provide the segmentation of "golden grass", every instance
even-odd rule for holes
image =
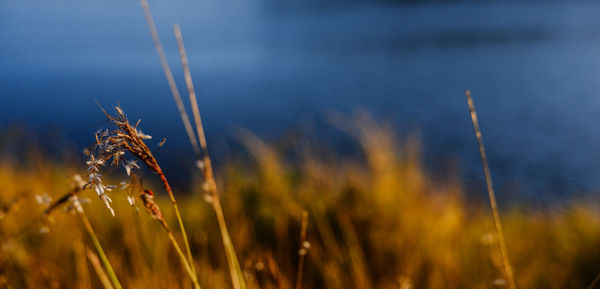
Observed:
[[[193,190],[176,201],[167,177],[145,141],[151,138],[130,122],[118,106],[116,116],[106,114],[114,129],[96,133],[96,142],[87,150],[87,183],[77,176],[70,186],[66,181],[83,170],[73,163],[52,163],[39,153],[25,162],[8,158],[0,163],[0,288],[201,288],[293,288],[492,288],[496,287],[549,288],[592,288],[599,280],[597,273],[600,265],[600,215],[592,200],[576,201],[560,210],[525,211],[514,208],[504,213],[504,220],[500,219],[475,111],[468,90],[467,98],[483,162],[493,219],[490,223],[484,205],[474,200],[466,201],[459,183],[452,179],[434,180],[421,167],[418,147],[413,141],[399,146],[390,129],[379,125],[365,115],[352,119],[334,118],[341,128],[356,137],[363,150],[361,157],[345,159],[321,154],[307,146],[272,147],[247,131],[243,133],[243,140],[254,160],[250,162],[234,159],[222,168],[222,178],[217,181],[210,159],[180,28],[174,28],[193,114],[195,133],[161,45],[147,1],[140,0],[165,74],[196,156],[199,178],[193,178]],[[135,161],[126,159],[127,154],[146,164],[148,171],[157,174],[170,199],[155,197],[149,187],[145,187],[132,169],[140,169]],[[130,178],[122,190],[106,185],[100,169],[110,165],[123,165]],[[185,255],[170,227],[175,218],[186,250]],[[300,153],[292,163],[283,160],[287,148]],[[101,200],[83,208],[92,188]],[[135,202],[139,200],[151,218],[144,217]],[[95,278],[87,267],[86,256],[94,270]],[[69,213],[78,215],[82,221],[79,225]],[[513,264],[507,257],[510,248]],[[91,251],[89,241],[99,255]],[[52,202],[46,191],[57,201]]]
[[[352,125],[363,150],[361,157],[347,159],[320,154],[306,147],[296,163],[287,162],[278,156],[292,148],[271,146],[254,137],[247,139],[248,149],[254,157],[253,161],[231,160],[220,171],[218,182],[223,189],[223,210],[248,288],[294,288],[298,270],[303,208],[310,213],[306,236],[311,248],[306,256],[302,280],[303,288],[503,288],[503,265],[494,226],[484,202],[467,201],[459,183],[453,180],[432,180],[423,170],[412,141],[400,146],[387,128],[364,119]],[[45,193],[56,199],[71,189],[67,181],[82,170],[73,164],[58,164],[39,159],[26,164],[5,160],[0,163],[0,207],[4,213],[0,221],[0,282],[4,288],[102,288],[102,283],[94,270],[81,269],[81,251],[72,245],[78,243],[94,249],[79,218],[61,210],[53,212],[48,234],[39,234],[46,224],[41,219],[47,206],[38,204],[33,196]],[[600,214],[595,200],[574,201],[560,209],[541,211],[513,208],[503,212],[504,231],[517,286],[523,288],[585,288],[592,283],[600,267]],[[112,217],[93,191],[81,191],[80,198],[90,198],[93,202],[83,205],[97,236],[123,288],[191,288],[187,272],[180,266],[177,253],[164,236],[163,229],[144,213],[140,215],[127,204],[127,191],[111,191],[116,217]],[[182,219],[185,223],[199,281],[203,288],[232,288],[227,259],[212,205],[197,195],[204,193],[199,182],[193,191],[178,196]],[[170,200],[159,196],[155,199],[170,226],[177,224]],[[159,182],[147,186],[158,191]]]

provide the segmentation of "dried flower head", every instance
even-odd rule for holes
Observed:
[[[130,124],[122,109],[116,106],[117,116],[112,116],[104,111],[110,123],[116,126],[116,129],[109,131],[108,130],[97,135],[96,143],[95,145],[103,150],[103,156],[106,158],[113,158],[113,162],[118,163],[119,160],[124,160],[123,157],[126,151],[129,152],[147,165],[153,171],[158,172],[158,165],[148,146],[145,144],[144,140],[151,139],[152,137],[142,132],[138,127],[140,120],[134,126]],[[132,168],[140,168],[135,161],[128,161],[124,166],[129,175]]]
[[[107,193],[111,191],[115,186],[104,185],[102,179],[101,168],[107,164],[117,166],[121,162],[128,176],[132,176],[132,170],[140,168],[136,160],[125,160],[125,153],[129,152],[142,161],[147,164],[150,169],[156,172],[161,171],[154,157],[143,140],[152,138],[137,128],[139,121],[133,127],[128,121],[122,109],[116,106],[117,115],[114,117],[104,111],[110,123],[115,125],[117,129],[111,130],[103,130],[96,132],[95,137],[96,142],[90,147],[83,151],[88,157],[87,163],[88,167],[88,185],[97,193],[98,197],[102,200],[113,216],[115,215],[114,211],[111,206],[112,200]],[[129,203],[133,206],[133,197],[128,198]]]
[[[139,119],[133,126],[128,120],[124,112],[120,107],[115,107],[116,115],[112,116],[103,110],[110,123],[115,126],[115,129],[102,131],[96,133],[96,142],[93,147],[87,150],[91,156],[93,151],[97,156],[89,161],[97,167],[112,159],[111,164],[116,165],[122,161],[127,174],[132,175],[132,170],[140,168],[137,162],[138,160],[142,162],[152,171],[159,175],[166,190],[170,195],[172,201],[174,200],[171,189],[162,170],[153,154],[144,141],[152,137],[145,134],[138,128],[140,121]],[[126,161],[124,156],[127,152],[138,159]],[[107,187],[101,187],[100,192],[104,189]],[[97,179],[100,177],[93,175]],[[107,204],[111,202],[107,200]],[[133,203],[130,198],[130,203]]]
[[[163,221],[164,219],[160,209],[154,200],[154,195],[152,191],[147,189],[144,189],[140,195],[140,198],[145,207],[148,209],[152,217],[153,218],[160,221]]]

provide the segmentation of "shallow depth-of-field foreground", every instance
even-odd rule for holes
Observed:
[[[464,194],[460,184],[452,179],[436,180],[426,175],[420,164],[419,150],[416,145],[397,143],[390,130],[368,121],[348,126],[363,149],[363,155],[343,159],[316,153],[307,145],[296,145],[298,157],[294,162],[284,161],[278,147],[270,146],[250,134],[245,137],[245,144],[252,158],[232,159],[215,171],[225,218],[248,288],[296,288],[299,256],[306,252],[301,279],[305,288],[504,288],[506,283],[491,215],[484,190],[476,200]],[[110,285],[97,251],[72,202],[52,211],[47,220],[43,213],[48,205],[73,189],[75,174],[88,178],[84,159],[78,164],[50,162],[33,152],[27,161],[4,158],[0,165],[0,288],[102,288]],[[183,244],[182,235],[168,197],[157,176],[138,163],[146,171],[136,170],[143,178],[144,187],[120,189],[120,181],[130,182],[123,169],[116,169],[102,181],[116,187],[108,195],[113,200],[114,218],[92,188],[79,192],[80,203],[123,288],[192,288],[192,283],[164,228],[139,197],[145,189],[150,189],[178,243]],[[574,201],[570,204],[562,204],[560,209],[535,210],[512,207],[501,211],[508,252],[518,288],[587,288],[600,271],[600,218],[597,201]],[[217,220],[211,206],[212,197],[202,189],[207,187],[199,174],[188,181],[193,189],[189,192],[174,190],[189,240],[199,285],[203,288],[232,288],[230,271]],[[308,212],[306,243],[300,242],[303,210]],[[128,203],[128,195],[136,198],[135,208]]]

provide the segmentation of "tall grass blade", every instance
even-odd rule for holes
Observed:
[[[207,155],[205,139],[202,123],[198,106],[197,99],[192,79],[188,60],[184,44],[183,42],[181,30],[179,25],[175,24],[173,28],[177,42],[181,62],[184,74],[186,86],[188,90],[188,93],[194,119],[196,126],[196,130],[202,151],[203,154]]]
[[[514,279],[506,247],[502,226],[496,201],[495,194],[493,189],[491,176],[487,158],[484,146],[476,112],[471,95],[470,90],[466,90],[465,93],[476,137],[478,144],[487,186],[488,193],[496,231],[498,238],[502,259],[509,288],[514,289],[516,288]]]
[[[162,66],[165,76],[166,77],[178,109],[187,134],[190,141],[196,154],[200,153],[198,145],[193,132],[193,129],[184,105],[179,91],[177,87],[171,70],[166,57],[149,7],[147,0],[139,0],[144,11],[146,20],[153,39],[154,44]]]
[[[192,126],[182,100],[174,79],[173,74],[168,63],[150,10],[147,0],[139,0],[144,11],[147,23],[153,38],[156,50],[161,62],[162,67],[170,87],[181,117],[182,121],[184,124],[187,134],[196,154],[200,153],[198,145],[193,132]],[[183,237],[190,265],[195,275],[195,268],[189,243],[182,219],[172,194],[170,191],[170,186],[166,185],[164,187],[168,190],[174,206],[176,214]],[[161,180],[166,184],[166,178],[161,174]]]
[[[209,155],[204,131],[199,111],[188,62],[179,25],[175,25],[174,28],[176,38],[178,43],[181,61],[182,63],[191,104],[194,115],[195,123],[198,134],[198,141],[200,145],[202,153],[201,159],[198,160],[199,166],[204,176],[205,181],[212,200],[212,204],[217,217],[218,223],[226,253],[233,285],[235,289],[246,289],[246,285],[242,271],[232,242],[227,228],[222,208],[216,183],[213,172],[211,161]]]

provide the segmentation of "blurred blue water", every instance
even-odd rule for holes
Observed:
[[[433,169],[453,158],[468,184],[481,183],[480,163],[463,93],[465,88],[471,88],[478,109],[494,177],[500,193],[518,195],[536,202],[556,201],[600,188],[600,171],[594,163],[600,159],[600,134],[595,126],[600,122],[600,17],[600,4],[592,3],[470,3],[446,5],[335,4],[324,7],[294,6],[262,1],[204,1],[150,2],[167,53],[180,84],[183,84],[171,25],[177,21],[182,28],[202,111],[213,151],[221,151],[237,126],[247,128],[263,137],[278,137],[293,127],[312,123],[311,131],[316,135],[328,135],[332,129],[323,122],[331,111],[351,112],[358,108],[365,109],[381,120],[391,122],[402,136],[412,131],[419,132],[425,146],[426,162]],[[137,1],[74,2],[9,2],[0,2],[0,126],[21,122],[43,131],[55,126],[61,127],[69,138],[81,145],[89,143],[92,131],[101,126],[103,117],[94,100],[105,106],[120,103],[132,118],[141,118],[144,130],[169,140],[166,152],[190,152],[140,8]]]

